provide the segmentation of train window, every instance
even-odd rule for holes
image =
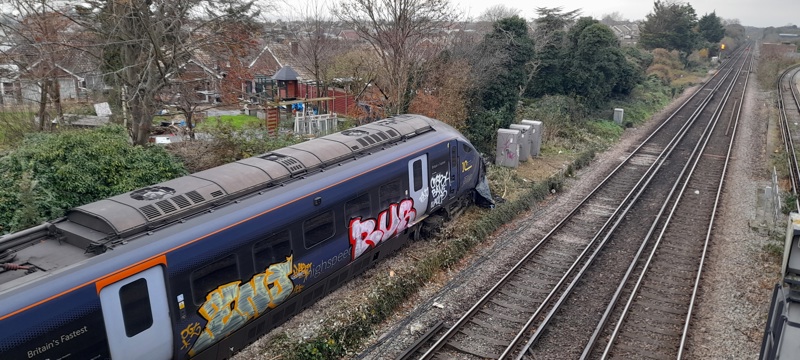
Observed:
[[[240,279],[235,254],[231,255],[193,272],[190,277],[194,303],[199,306],[205,302],[207,294],[220,286]]]
[[[379,191],[379,205],[380,209],[384,209],[388,208],[390,204],[394,203],[398,203],[404,198],[405,194],[402,184],[402,180],[396,180],[380,186]]]
[[[144,277],[120,287],[119,293],[123,319],[126,335],[130,338],[150,328],[153,323],[153,319],[147,283]]]
[[[303,222],[304,240],[306,248],[310,248],[319,243],[332,237],[335,232],[334,219],[334,215],[333,211],[329,211],[315,216]]]
[[[372,216],[371,210],[370,195],[369,193],[365,193],[345,203],[345,221],[348,226],[352,218],[360,218],[364,219],[369,218]]]
[[[413,186],[414,192],[418,192],[423,189],[422,170],[422,160],[416,160],[413,164],[413,182],[414,182]]]
[[[265,270],[271,265],[286,261],[286,258],[291,255],[291,250],[290,241],[291,239],[289,230],[285,230],[278,233],[274,234],[263,240],[256,243],[253,249],[255,269],[259,272]]]

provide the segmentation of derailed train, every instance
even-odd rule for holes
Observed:
[[[0,359],[145,359],[226,358],[405,244],[429,220],[449,215],[480,199],[490,202],[483,161],[473,146],[460,133],[445,124],[419,115],[400,115],[71,209],[64,218],[0,238]]]

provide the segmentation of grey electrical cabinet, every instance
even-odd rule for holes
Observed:
[[[527,120],[522,120],[521,123],[525,125],[530,125],[532,128],[532,134],[530,138],[531,144],[530,154],[533,158],[540,155],[542,141],[543,129],[543,125],[541,121]]]
[[[623,124],[624,109],[620,108],[615,108],[613,118],[615,123],[619,125]]]
[[[505,129],[498,129],[496,156],[496,165],[517,168],[519,164],[520,132],[519,130]]]
[[[526,162],[530,156],[532,131],[533,127],[529,125],[519,124],[512,124],[508,127],[511,129],[520,131],[520,146],[519,161]]]

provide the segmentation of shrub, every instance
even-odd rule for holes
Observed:
[[[186,174],[182,164],[160,147],[153,146],[135,147],[130,144],[126,130],[122,126],[111,125],[95,130],[71,130],[58,133],[37,133],[27,136],[15,150],[0,158],[0,233],[19,230],[62,216],[68,209]]]

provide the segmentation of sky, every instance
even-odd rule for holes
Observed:
[[[489,7],[500,4],[522,10],[522,17],[528,19],[536,17],[535,8],[540,7],[561,7],[565,10],[582,9],[581,16],[591,16],[598,19],[607,14],[618,12],[627,20],[643,20],[648,13],[652,12],[653,6],[653,0],[536,0],[532,1],[516,0],[450,0],[452,4],[469,16],[476,17]],[[727,19],[739,19],[742,25],[759,27],[778,26],[793,24],[800,26],[800,0],[689,0],[699,18],[706,13],[716,12],[717,16]]]

